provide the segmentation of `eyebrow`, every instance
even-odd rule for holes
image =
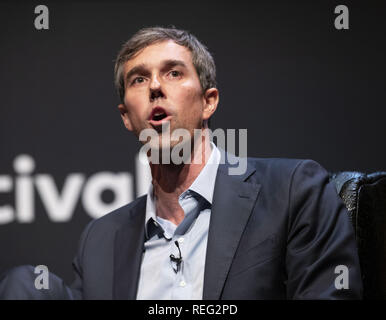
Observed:
[[[145,64],[139,64],[128,71],[125,77],[126,83],[133,75],[138,74],[149,74],[149,72]],[[173,59],[169,59],[167,60],[162,61],[162,65],[161,70],[169,69],[174,67],[176,66],[180,66],[184,68],[187,68],[186,64],[182,61]]]

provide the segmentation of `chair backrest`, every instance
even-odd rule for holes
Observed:
[[[330,180],[334,182],[338,193],[341,197],[348,210],[350,219],[353,225],[357,242],[360,261],[364,292],[363,290],[364,299],[386,299],[386,172],[376,172],[371,174],[367,174],[358,172],[339,172],[330,174]]]

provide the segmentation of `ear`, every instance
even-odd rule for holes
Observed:
[[[128,116],[128,112],[126,106],[123,104],[119,104],[118,107],[119,111],[121,115],[121,118],[126,128],[130,131],[132,131],[133,130],[131,122]]]
[[[202,118],[204,120],[208,120],[216,110],[219,102],[219,93],[217,88],[210,88],[205,92],[204,97],[205,103],[203,111]]]

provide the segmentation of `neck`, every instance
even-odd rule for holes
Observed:
[[[195,142],[191,151],[191,159],[190,163],[183,163],[178,165],[174,164],[154,164],[150,163],[154,196],[156,203],[156,211],[158,216],[168,220],[177,225],[184,219],[184,212],[179,204],[178,199],[181,193],[188,189],[204,167],[208,160],[211,153],[211,148],[208,136],[205,129],[201,137],[201,139],[195,139]]]

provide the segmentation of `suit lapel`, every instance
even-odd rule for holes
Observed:
[[[116,232],[114,246],[114,272],[113,295],[113,299],[123,300],[136,298],[137,288],[138,283],[144,243],[144,227],[146,203],[146,196],[139,199],[139,203],[130,210],[130,215],[129,217]]]
[[[229,166],[225,161],[225,164],[220,164],[217,174],[212,206],[208,239],[205,268],[203,295],[203,299],[212,300],[216,300],[220,298],[223,287],[241,237],[257,198],[260,188],[259,184],[252,183],[244,181],[256,170],[249,167],[244,175],[234,176],[227,175]]]

